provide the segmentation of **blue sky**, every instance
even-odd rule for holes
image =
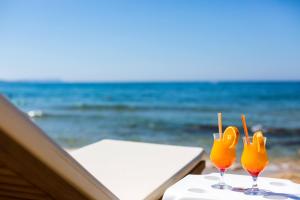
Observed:
[[[0,79],[10,80],[29,79],[41,80],[46,79],[57,79],[69,81],[126,81],[193,80],[300,80],[300,2],[291,0],[279,0],[219,1],[200,0],[120,1],[81,1],[65,0],[5,1],[1,0],[0,5]]]

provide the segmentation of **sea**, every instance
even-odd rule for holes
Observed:
[[[125,83],[121,82],[97,83],[34,82],[5,82],[0,82],[0,92],[24,112],[54,140],[65,148],[77,148],[105,139],[116,139],[186,146],[202,147],[209,153],[213,140],[213,133],[218,132],[217,123],[217,112],[223,112],[223,129],[230,125],[238,126],[241,138],[244,134],[241,122],[241,114],[246,114],[247,122],[251,135],[254,131],[263,130],[267,139],[267,145],[269,156],[273,158],[278,157],[299,155],[300,143],[300,82],[133,82]],[[239,150],[241,151],[243,141],[239,140]]]

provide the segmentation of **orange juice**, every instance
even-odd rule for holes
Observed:
[[[219,170],[224,172],[227,169],[235,162],[236,156],[236,146],[238,141],[239,135],[238,129],[236,127],[230,126],[224,131],[223,137],[221,138],[220,139],[218,134],[214,134],[214,141],[213,146],[211,150],[210,158],[213,163]]]
[[[222,171],[224,171],[232,165],[235,161],[236,157],[236,153],[235,148],[228,148],[228,147],[224,142],[223,140],[216,138],[214,141],[213,146],[211,150],[210,158],[213,163],[216,167]]]
[[[250,143],[247,142],[246,138],[243,139],[244,143],[244,149],[242,154],[241,161],[243,167],[251,176],[256,177],[260,174],[267,165],[268,163],[268,158],[266,148],[265,146],[266,142],[266,138],[264,137],[263,136],[261,132],[256,132],[253,137],[249,137],[249,139]]]

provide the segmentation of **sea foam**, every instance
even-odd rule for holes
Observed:
[[[26,113],[32,118],[36,118],[41,117],[43,116],[43,112],[40,110],[32,110]]]

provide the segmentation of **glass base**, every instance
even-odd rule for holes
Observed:
[[[244,194],[249,195],[255,195],[253,196],[258,195],[264,195],[265,193],[266,192],[257,188],[249,188],[245,190],[244,193]]]
[[[221,184],[217,183],[219,184],[215,184],[211,186],[212,188],[217,189],[225,190],[226,189],[231,190],[232,188],[232,186],[225,184]]]

